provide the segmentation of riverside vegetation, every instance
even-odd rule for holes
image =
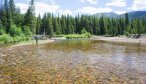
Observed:
[[[23,41],[30,40],[31,36],[37,34],[45,34],[50,36],[51,37],[57,35],[69,35],[66,37],[76,37],[80,34],[82,34],[82,30],[84,30],[89,33],[88,34],[81,35],[81,37],[90,37],[89,34],[90,33],[92,35],[98,35],[115,36],[122,35],[137,34],[141,35],[140,34],[146,33],[146,20],[144,19],[139,20],[139,19],[136,18],[132,20],[129,20],[128,15],[128,13],[125,14],[125,18],[110,18],[102,16],[100,18],[95,15],[79,15],[74,17],[69,15],[56,15],[49,13],[44,14],[42,18],[41,18],[40,14],[37,18],[35,15],[35,11],[34,0],[31,0],[29,7],[26,13],[25,14],[21,14],[19,7],[16,7],[14,1],[12,0],[4,0],[4,4],[0,7],[0,42],[3,43],[7,43],[18,42]],[[75,35],[70,35],[70,34],[74,34]]]

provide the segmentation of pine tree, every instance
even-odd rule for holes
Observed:
[[[59,23],[57,19],[58,18],[54,18],[53,24],[54,26],[54,30],[55,34],[59,35],[60,33],[61,35],[59,27]]]
[[[35,30],[36,25],[35,27],[36,23],[35,12],[34,0],[31,0],[30,5],[24,17],[24,21],[23,25],[25,25],[29,26],[32,32],[33,32],[34,34]]]
[[[132,31],[131,24],[128,24],[127,29],[126,31],[130,34],[132,34]]]
[[[66,27],[67,27],[65,31],[67,35],[68,34],[71,34],[72,32],[72,25],[71,18],[68,14],[67,16]]]
[[[7,17],[6,10],[7,6],[6,8],[7,4],[6,5],[7,1],[8,0],[5,0],[5,4],[2,8],[2,16],[1,20],[3,25],[5,29],[3,30],[6,30],[7,22]]]
[[[47,15],[46,22],[46,26],[45,31],[46,31],[48,35],[50,35],[53,29],[53,34],[54,32],[53,26],[52,22],[53,24],[52,19],[53,21],[52,16],[49,12]],[[51,31],[51,29],[52,29],[52,30]]]
[[[4,25],[6,29],[6,32],[9,33],[9,31],[12,25],[12,18],[10,9],[8,4],[8,0],[5,0],[4,5],[4,9],[5,7],[4,12],[5,14],[5,10],[6,12],[6,17],[4,17],[4,21],[5,19],[4,23],[5,21]],[[5,15],[4,15],[4,16],[5,16]]]
[[[4,5],[0,6],[0,19],[2,19],[3,15],[3,6]]]
[[[37,33],[38,35],[41,28],[41,18],[40,13],[37,19],[36,31],[36,35]]]
[[[49,37],[53,37],[54,35],[54,31],[52,23],[52,17],[50,17],[50,13],[47,18],[47,28],[48,32],[47,30],[48,34],[49,35],[51,36]]]
[[[49,33],[50,37],[52,37],[54,36],[54,31],[52,25],[50,27],[50,35]]]
[[[146,19],[143,19],[142,22],[142,24],[144,28],[144,32],[146,35]]]
[[[61,24],[62,34],[66,34],[65,29],[66,31],[66,21],[65,16],[61,16]]]
[[[96,35],[98,34],[98,23],[96,17],[97,16],[94,16],[93,21],[93,34]]]
[[[80,32],[81,30],[81,26],[80,21],[81,23],[80,18],[79,14],[76,18],[75,16],[75,33],[82,33]]]
[[[0,20],[0,35],[4,34],[3,25],[1,19]]]
[[[61,30],[62,32],[61,28],[61,24],[59,14],[57,19],[58,23],[58,28],[59,32],[57,33],[62,34]]]
[[[40,32],[40,34],[46,33],[46,30],[49,31],[45,28],[47,28],[47,14],[44,14],[42,19],[42,23],[41,28],[39,32]]]
[[[71,34],[74,34],[75,32],[75,27],[76,29],[75,23],[75,19],[71,17]]]
[[[9,33],[9,29],[10,30],[13,23],[12,16],[10,8],[8,8],[7,13],[7,31],[6,29],[7,33]]]
[[[137,34],[137,19],[135,19],[132,21],[133,33],[133,34]]]
[[[99,23],[100,33],[101,35],[105,35],[105,30],[106,32],[105,27],[104,18],[102,14],[102,18],[101,16]]]
[[[1,19],[0,20],[0,28],[3,28],[3,25]]]
[[[15,4],[13,0],[9,0],[9,7],[11,12],[12,20],[15,21],[16,11]]]
[[[24,15],[20,13],[20,8],[18,8],[20,7],[16,8],[15,16],[14,17],[14,21],[13,19],[14,23],[18,26],[16,27],[22,27],[23,26],[22,23],[23,25]],[[22,30],[24,30],[23,28]]]
[[[125,25],[127,26],[129,24],[129,20],[128,13],[125,13]]]
[[[137,20],[137,30],[138,36],[141,36],[142,30],[143,32],[143,27],[141,21]]]
[[[128,13],[125,13],[125,30],[124,28],[125,32],[127,29],[126,28],[128,27],[129,21]]]

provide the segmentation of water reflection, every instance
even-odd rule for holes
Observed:
[[[146,72],[146,49],[145,47],[138,44],[134,44],[120,43],[112,43],[101,41],[88,40],[84,39],[86,40],[66,40],[58,41],[54,43],[44,44],[46,45],[41,45],[42,48],[40,49],[43,49],[52,55],[53,55],[52,51],[57,50],[56,54],[57,53],[61,53],[59,51],[63,52],[65,56],[80,56],[87,57],[89,64],[93,64],[97,63],[97,62],[102,60],[108,62],[106,63],[111,63],[115,64],[124,65],[129,68],[131,69],[135,69],[142,70]],[[76,59],[75,57],[74,59]]]
[[[27,82],[29,83],[27,84],[34,84],[32,83],[35,79],[35,84],[40,83],[40,81],[45,81],[49,78],[57,79],[56,78],[59,73],[59,78],[67,77],[66,81],[71,75],[71,78],[82,77],[77,75],[84,75],[86,74],[88,79],[88,76],[96,76],[92,78],[99,79],[99,81],[101,81],[100,76],[104,82],[106,79],[110,82],[110,78],[113,79],[113,75],[120,79],[116,81],[122,80],[124,77],[123,81],[128,81],[129,79],[133,81],[133,79],[140,78],[145,81],[146,75],[143,73],[146,73],[146,47],[138,44],[115,43],[109,42],[99,41],[85,39],[81,40],[60,40],[52,43],[35,45],[30,45],[14,47],[1,47],[0,50],[0,82],[10,81],[10,84],[11,84],[12,80],[14,81],[18,81],[18,84],[23,84]],[[82,74],[77,72],[83,72]],[[4,84],[8,84],[6,83],[1,83]],[[49,77],[47,76],[50,75]]]

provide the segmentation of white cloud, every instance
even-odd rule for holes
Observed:
[[[121,15],[119,14],[123,14],[127,12],[125,11],[115,11],[115,13]]]
[[[36,16],[38,16],[38,14],[41,14],[41,17],[44,13],[51,12],[49,13],[54,13],[58,11],[60,7],[59,6],[55,4],[51,4],[51,5],[44,2],[36,2],[35,4],[35,8]],[[26,13],[27,9],[28,9],[29,5],[22,3],[17,3],[16,6],[19,7],[20,7],[21,13],[24,13],[22,14]]]
[[[73,12],[71,10],[65,9],[67,10],[60,10],[58,11],[59,15],[73,15]]]
[[[43,14],[48,12],[52,13],[56,13],[59,9],[60,7],[58,5],[54,4],[55,5],[50,5],[46,3],[42,2],[37,2],[35,3],[36,15],[40,14],[38,13]]]
[[[97,0],[80,0],[80,2],[84,3],[97,4],[98,3]]]
[[[134,0],[133,3],[132,7],[130,9],[134,10],[138,10],[145,9],[146,7],[146,0]]]
[[[28,9],[29,5],[22,3],[17,3],[16,6],[20,8],[22,14],[23,12],[23,14],[26,13],[27,9]]]
[[[106,2],[106,6],[121,7],[125,7],[126,5],[126,0],[112,0],[111,2],[107,3]]]
[[[45,2],[41,1],[37,1],[39,2],[35,2],[35,12],[37,17],[39,13],[42,17],[44,13],[48,13],[48,12],[56,14],[60,13],[58,14],[62,15],[66,15],[69,14],[70,15],[85,14],[93,14],[105,12],[111,12],[114,10],[109,7],[101,8],[91,7],[89,6],[80,8],[75,10],[63,9],[58,5],[56,4],[50,4],[52,3],[49,4]],[[26,13],[27,10],[29,5],[24,3],[16,3],[17,8],[19,5],[21,12],[22,13],[24,13],[22,14]],[[51,0],[49,1],[53,1],[55,0]],[[120,11],[116,12],[119,13],[119,12]]]
[[[78,9],[74,12],[76,13],[83,14],[93,14],[105,12],[112,12],[112,9],[107,7],[105,8],[100,8],[88,7],[84,7],[80,9]]]

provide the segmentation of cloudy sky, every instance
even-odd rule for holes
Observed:
[[[35,0],[36,15],[38,15],[40,13],[42,15],[47,12],[50,12],[56,14],[64,14],[64,15],[68,14],[72,15],[83,14],[92,14],[104,12],[114,12],[118,14],[121,14],[126,12],[127,10],[127,12],[139,10],[146,10],[146,0]],[[14,0],[16,4],[17,8],[19,6],[21,10],[22,13],[25,13],[28,7],[30,0]]]

